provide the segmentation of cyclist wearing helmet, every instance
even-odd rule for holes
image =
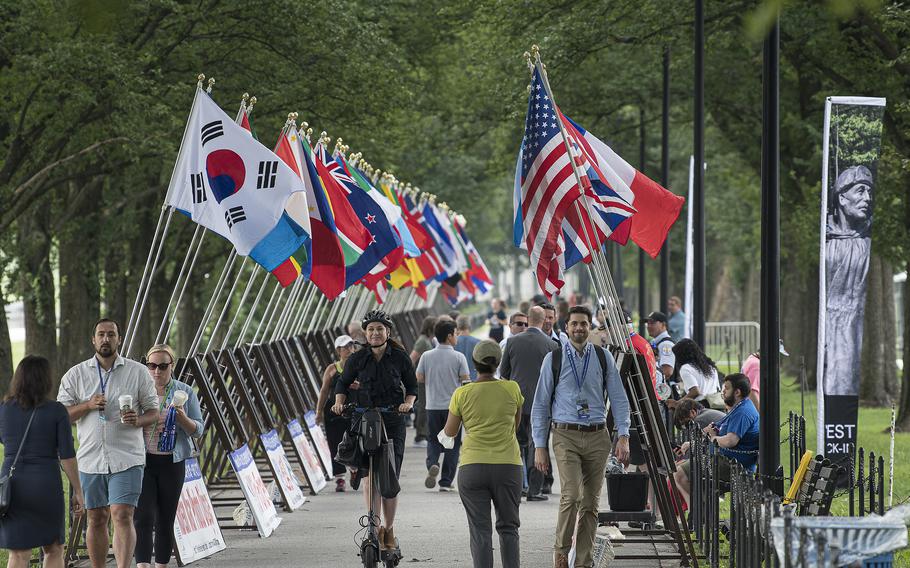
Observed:
[[[393,406],[402,414],[410,412],[417,397],[417,382],[414,368],[408,353],[396,342],[390,338],[392,322],[382,310],[373,310],[366,314],[361,323],[370,349],[362,349],[350,356],[335,387],[335,403],[331,410],[339,415],[343,412],[350,385],[355,381],[359,381],[358,397],[361,405],[369,407],[384,407]],[[403,459],[406,432],[404,418],[401,414],[382,413],[382,417],[388,438],[393,442],[396,461],[396,471],[399,476]],[[382,515],[385,525],[379,529],[380,544],[383,549],[396,548],[393,527],[398,498],[388,499],[382,498]],[[374,497],[373,510],[380,511],[378,492]],[[369,493],[364,491],[365,499]]]

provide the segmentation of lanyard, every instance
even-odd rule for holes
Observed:
[[[586,346],[583,367],[581,376],[579,376],[574,360],[575,358],[572,347],[570,343],[566,343],[566,357],[569,359],[571,368],[573,373],[578,392],[580,392],[582,386],[587,375],[590,358],[590,354],[591,350]]]
[[[100,362],[96,361],[97,369],[99,377],[100,389],[100,393],[105,396],[106,392],[106,387],[109,381],[111,375],[113,371],[113,367],[107,373],[107,379],[103,378],[102,373]]]
[[[166,386],[164,395],[162,399],[159,404],[159,416],[166,406],[169,395],[173,394],[175,387],[173,379],[172,378]]]
[[[719,431],[736,409],[741,405],[748,399],[744,399],[739,402],[735,404],[725,416],[715,426],[717,429]]]

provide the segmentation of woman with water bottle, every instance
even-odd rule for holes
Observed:
[[[173,547],[173,529],[179,499],[184,481],[186,459],[192,457],[194,450],[193,438],[198,439],[203,435],[202,415],[198,398],[190,386],[172,377],[177,359],[171,347],[165,344],[158,344],[149,349],[146,356],[146,364],[156,389],[159,400],[159,419],[156,425],[145,428],[146,458],[142,489],[134,520],[136,532],[135,560],[138,568],[151,568],[151,559],[154,547],[155,568],[167,567]]]

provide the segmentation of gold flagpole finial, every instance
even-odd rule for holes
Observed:
[[[245,92],[242,96],[242,102],[245,103],[249,100],[250,96],[249,93]]]
[[[249,99],[249,102],[247,106],[247,109],[248,113],[251,113],[254,105],[255,105],[257,101],[257,97],[253,96]]]
[[[206,91],[207,93],[211,93],[213,85],[214,85],[215,81],[214,77],[212,77],[208,79]]]
[[[300,126],[301,129],[305,131],[309,128],[308,122],[304,121],[301,121]]]
[[[205,80],[206,76],[202,73],[201,73],[197,75],[197,86],[200,90],[201,89],[203,88],[203,84]]]
[[[311,137],[313,132],[313,129],[311,128],[307,128],[305,134],[306,138],[308,142],[311,141]]]

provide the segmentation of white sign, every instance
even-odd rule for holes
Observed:
[[[307,428],[317,450],[327,476],[332,470],[332,462],[330,449],[326,438],[323,431],[316,422],[314,410],[308,410],[304,416]]]
[[[320,464],[319,459],[306,434],[303,430],[298,420],[294,419],[288,425],[288,430],[292,438],[293,443],[304,469],[310,488],[313,493],[317,493],[327,485],[327,480]]]
[[[261,537],[268,537],[281,522],[270,496],[263,482],[248,446],[245,444],[228,455],[244,495],[252,513]]]
[[[276,475],[278,484],[287,505],[292,512],[302,506],[306,499],[299,487],[300,483],[292,469],[276,430],[272,430],[260,436],[269,460]]]
[[[174,531],[177,559],[182,566],[212,555],[227,548],[203,479],[198,460],[194,458],[190,458],[185,461],[185,480],[178,503]]]

